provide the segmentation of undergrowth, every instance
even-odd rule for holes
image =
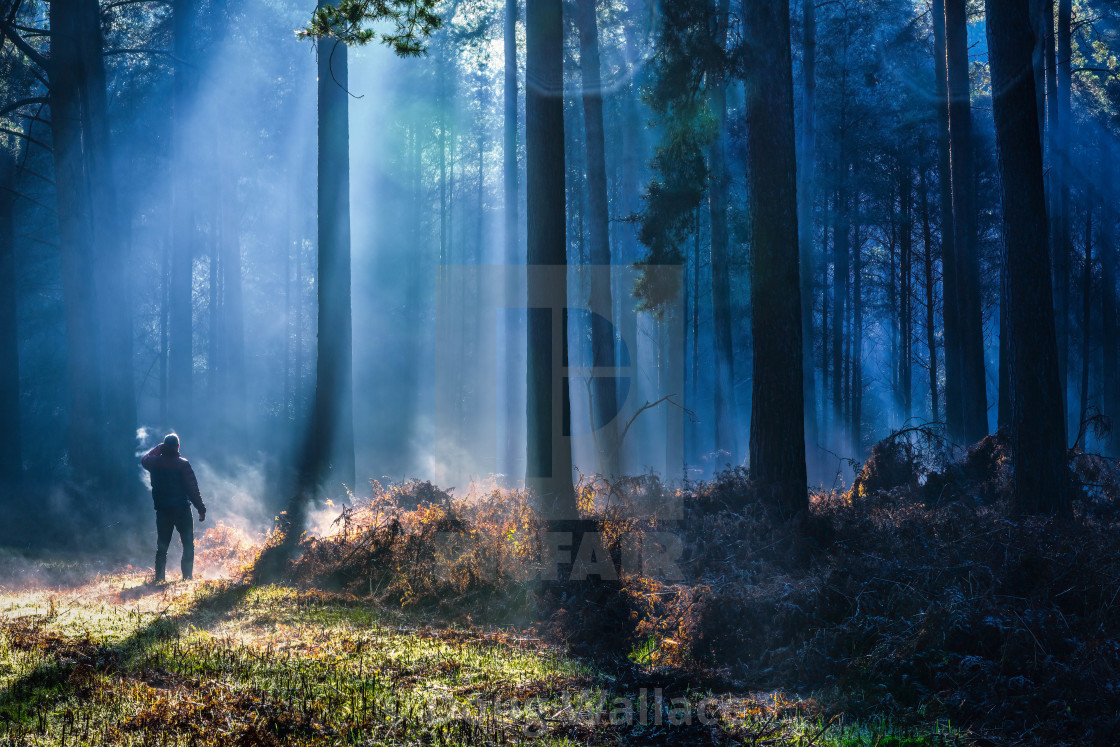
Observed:
[[[584,477],[580,484],[581,535],[598,537],[589,580],[541,581],[550,564],[548,530],[525,493],[494,489],[462,498],[420,481],[383,486],[339,509],[325,530],[302,538],[281,587],[253,585],[252,560],[263,547],[228,529],[211,529],[198,553],[227,582],[157,587],[140,584],[139,573],[105,578],[71,595],[20,590],[4,595],[0,635],[0,744],[764,744],[779,745],[1120,744],[1120,550],[1115,462],[1076,452],[1069,462],[1077,493],[1072,521],[1017,517],[1008,506],[1009,457],[997,435],[962,453],[927,429],[904,430],[875,447],[850,489],[813,493],[810,515],[791,521],[760,501],[745,470],[731,470],[710,481],[669,488],[651,474],[615,481]],[[633,563],[669,551],[673,570]]]
[[[666,671],[744,691],[784,689],[817,698],[826,712],[865,720],[883,715],[910,725],[945,719],[998,742],[1120,744],[1120,633],[1115,604],[1120,595],[1116,463],[1091,455],[1072,452],[1070,466],[1077,493],[1072,522],[1016,516],[1008,506],[1009,458],[1003,439],[993,435],[966,451],[955,450],[933,431],[913,427],[877,445],[850,489],[813,493],[811,516],[790,523],[759,500],[746,470],[728,470],[713,481],[670,488],[651,475],[609,483],[601,478],[583,479],[579,496],[586,524],[601,533],[619,577],[558,586],[536,580],[547,556],[542,538],[547,526],[537,518],[526,494],[501,491],[459,498],[420,481],[376,488],[375,497],[344,509],[332,533],[306,538],[289,570],[291,582],[305,588],[332,588],[372,598],[380,604],[462,622],[538,623],[542,635],[594,660],[617,660],[643,671]],[[681,580],[631,572],[618,559],[641,554],[653,531],[679,537]]]

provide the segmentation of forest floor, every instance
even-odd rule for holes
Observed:
[[[156,588],[137,572],[103,577],[83,587],[30,590],[0,596],[0,744],[194,745],[411,744],[684,745],[709,744],[830,745],[944,745],[970,742],[945,724],[906,725],[884,718],[861,721],[827,716],[814,700],[779,691],[742,693],[690,687],[685,679],[632,666],[626,673],[599,667],[525,630],[422,623],[349,595],[229,581],[178,582]]]
[[[306,535],[280,584],[256,581],[251,567],[262,547],[224,526],[212,527],[199,539],[196,566],[211,580],[152,585],[141,568],[90,570],[92,562],[0,559],[0,744],[313,744],[864,745],[1117,744],[1120,740],[1120,518],[1116,464],[1090,455],[1070,454],[1078,494],[1072,521],[1018,518],[1007,507],[1008,455],[997,437],[964,452],[945,448],[929,432],[908,431],[877,445],[852,487],[814,494],[810,519],[791,525],[759,502],[744,472],[731,470],[713,481],[669,488],[652,476],[580,484],[584,527],[619,561],[676,536],[684,578],[624,572],[618,580],[549,584],[537,580],[544,528],[522,493],[492,489],[459,499],[422,481],[375,487],[374,496],[336,510],[317,537]]]

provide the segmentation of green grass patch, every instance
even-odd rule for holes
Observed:
[[[121,594],[128,602],[116,603],[94,595],[0,595],[0,744],[55,745],[265,745],[684,744],[710,743],[713,733],[729,744],[918,746],[966,743],[937,724],[921,733],[901,731],[887,723],[846,726],[841,719],[825,720],[811,701],[791,700],[780,695],[740,696],[626,683],[522,631],[466,627],[423,627],[350,596],[300,591],[286,587],[208,583]]]

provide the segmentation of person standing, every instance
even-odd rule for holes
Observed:
[[[181,566],[183,580],[193,579],[194,546],[194,528],[191,504],[198,510],[200,522],[204,522],[207,509],[202,499],[196,477],[189,462],[180,455],[180,440],[176,434],[171,433],[141,459],[141,466],[150,473],[153,499],[156,513],[157,545],[155,564],[155,583],[164,583],[167,551],[174,531],[178,531],[183,547]]]

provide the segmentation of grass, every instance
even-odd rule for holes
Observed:
[[[940,723],[907,730],[888,720],[855,724],[821,713],[814,701],[776,693],[742,694],[691,690],[676,677],[650,669],[605,671],[537,638],[531,631],[455,626],[425,626],[394,611],[374,607],[352,596],[228,582],[208,582],[150,587],[137,573],[102,577],[68,591],[29,590],[0,594],[0,745],[330,745],[620,744],[919,745],[967,744],[966,740]]]

